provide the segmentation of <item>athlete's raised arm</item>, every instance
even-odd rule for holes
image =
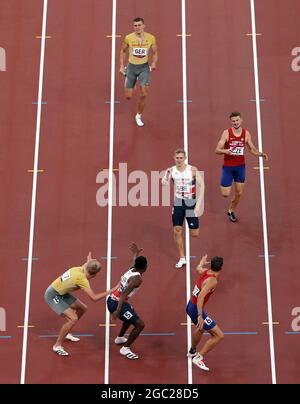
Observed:
[[[210,263],[210,261],[207,261],[208,254],[207,256],[207,254],[203,256],[200,261],[197,267],[196,266],[196,270],[200,275],[207,270],[208,270],[207,265],[211,264]]]

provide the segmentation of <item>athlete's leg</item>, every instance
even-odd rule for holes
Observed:
[[[231,201],[229,208],[229,212],[234,212],[236,209],[240,201],[244,188],[245,183],[241,183],[235,182],[235,192],[234,196]]]
[[[118,337],[123,337],[126,332],[130,326],[131,324],[127,322],[125,322],[123,321],[120,331],[118,335]]]
[[[199,329],[195,327],[192,336],[192,344],[191,348],[196,351],[197,346],[199,343],[201,339],[204,332],[204,330],[203,329],[199,330]]]
[[[87,306],[82,302],[78,299],[76,299],[76,301],[69,307],[75,310],[78,317],[79,320],[86,311],[87,309]]]
[[[75,310],[71,307],[67,309],[61,315],[62,317],[66,319],[66,321],[64,325],[60,329],[58,337],[54,346],[62,346],[64,340],[67,334],[70,333],[71,329],[74,327],[78,320],[79,319],[77,314]]]
[[[231,186],[226,187],[220,186],[221,193],[224,198],[225,196],[225,198],[230,196],[231,190]]]
[[[182,233],[183,226],[175,226],[173,227],[174,233],[174,238],[179,254],[180,259],[185,257],[184,247],[184,243]]]
[[[223,166],[222,169],[222,171],[220,183],[220,188],[222,196],[226,198],[227,197],[229,197],[231,190],[232,183],[233,179],[233,171],[232,167]]]
[[[126,99],[131,100],[131,99],[133,95],[133,89],[131,88],[125,88],[125,95]]]
[[[137,110],[139,115],[142,115],[143,111],[144,111],[146,102],[146,98],[148,94],[148,92],[149,86],[147,85],[145,86],[140,86],[140,96],[138,104],[138,110]]]
[[[144,322],[139,318],[134,325],[134,327],[130,333],[127,341],[124,345],[124,347],[130,347],[139,335],[144,328],[145,326]]]
[[[199,234],[199,228],[197,229],[190,229],[190,233],[191,237],[197,237]]]
[[[211,335],[211,336],[205,343],[203,347],[199,352],[200,355],[204,356],[216,346],[224,337],[224,335],[220,328],[216,325],[215,327],[208,331]]]

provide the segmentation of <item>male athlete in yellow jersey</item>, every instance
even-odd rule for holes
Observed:
[[[54,352],[61,356],[69,356],[68,352],[62,346],[65,339],[75,342],[79,341],[79,338],[73,336],[70,332],[73,327],[86,311],[87,306],[69,293],[81,289],[94,301],[97,302],[114,291],[118,285],[106,292],[95,293],[90,287],[89,280],[95,277],[102,267],[99,261],[96,260],[91,257],[91,253],[89,253],[86,263],[79,267],[73,267],[55,280],[47,289],[45,293],[45,300],[52,310],[66,319],[66,323],[62,327],[60,331],[56,342],[53,347]]]
[[[144,31],[145,28],[144,19],[137,16],[133,21],[134,32],[124,37],[120,54],[120,73],[126,75],[125,86],[125,97],[129,100],[132,98],[135,85],[137,80],[139,80],[141,90],[137,113],[135,117],[136,124],[141,127],[145,125],[144,124],[141,117],[145,107],[145,103],[150,83],[150,70],[155,70],[158,59],[158,55],[156,39],[153,35]],[[148,61],[148,55],[151,48],[152,52],[152,62],[150,67]],[[127,51],[129,52],[128,65],[129,66],[125,67],[125,58]]]

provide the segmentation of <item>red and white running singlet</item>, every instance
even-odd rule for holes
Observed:
[[[195,180],[193,177],[192,166],[188,164],[183,172],[179,171],[176,166],[173,166],[171,170],[171,177],[174,183],[175,197],[181,199],[191,199],[195,198],[196,192]]]
[[[224,166],[239,166],[245,164],[244,152],[246,139],[246,130],[242,128],[242,132],[240,136],[238,136],[234,135],[232,127],[228,129],[229,135],[228,140],[225,144],[225,149],[229,149],[231,153],[230,155],[225,154],[224,157]]]
[[[202,288],[203,282],[207,279],[211,277],[217,278],[216,277],[216,275],[210,274],[207,273],[208,270],[206,270],[206,271],[202,273],[200,277],[199,277],[195,286],[194,287],[190,300],[194,305],[197,305],[197,302],[198,296]],[[210,292],[205,296],[203,304],[203,308],[209,299],[214,290]]]
[[[123,291],[125,290],[128,285],[130,278],[134,276],[141,276],[140,272],[134,272],[134,269],[136,268],[131,268],[131,269],[124,274],[123,274],[121,278],[119,287],[110,295],[113,300],[119,301],[120,296]],[[127,297],[126,301],[129,297],[131,297],[140,289],[138,288],[134,288]]]

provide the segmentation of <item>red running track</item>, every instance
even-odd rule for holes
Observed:
[[[139,336],[134,350],[141,355],[141,361],[131,362],[121,358],[113,341],[118,329],[110,327],[109,368],[105,360],[105,329],[97,325],[105,323],[105,303],[89,304],[89,310],[76,328],[77,333],[91,334],[76,345],[69,346],[70,358],[59,358],[50,351],[54,338],[61,323],[43,302],[43,293],[49,283],[68,266],[81,264],[90,249],[99,257],[107,255],[107,209],[96,205],[97,173],[108,166],[109,128],[110,71],[112,2],[89,0],[70,0],[52,0],[48,5],[46,47],[43,89],[43,99],[39,156],[39,168],[45,171],[38,176],[33,258],[30,305],[28,345],[25,383],[103,383],[106,374],[110,383],[188,383],[187,341],[185,321],[186,288],[185,271],[175,271],[176,250],[173,244],[170,207],[113,207],[112,231],[112,280],[113,284],[127,267],[130,258],[127,247],[131,240],[136,240],[143,246],[150,263],[142,289],[131,302],[146,323],[145,332],[152,336]],[[228,335],[207,359],[212,371],[208,375],[192,368],[193,383],[272,383],[268,326],[263,323],[268,321],[264,251],[259,172],[253,169],[259,162],[252,156],[247,156],[248,176],[245,194],[239,209],[240,222],[235,227],[225,219],[226,205],[218,190],[221,161],[213,152],[222,130],[228,125],[227,115],[232,109],[240,109],[257,145],[257,123],[255,97],[251,28],[250,1],[231,0],[210,2],[191,0],[186,4],[187,45],[188,126],[189,161],[205,172],[206,187],[205,214],[202,219],[199,239],[191,241],[191,255],[199,258],[203,253],[223,255],[226,263],[218,289],[208,305],[209,312]],[[261,98],[263,146],[270,157],[265,177],[273,320],[280,323],[273,326],[277,383],[299,383],[299,337],[292,326],[292,310],[297,307],[299,275],[296,270],[296,247],[299,235],[297,171],[289,168],[296,159],[297,144],[296,107],[299,102],[299,74],[291,69],[291,50],[299,45],[299,4],[292,0],[288,9],[282,5],[274,9],[272,0],[256,4],[257,39]],[[30,1],[20,8],[14,7],[6,0],[1,3],[0,24],[1,46],[7,50],[7,72],[0,72],[2,91],[0,97],[3,157],[0,164],[5,192],[1,201],[1,221],[6,237],[2,241],[3,268],[17,268],[1,273],[0,305],[7,313],[7,330],[0,335],[13,337],[8,339],[0,338],[0,356],[4,359],[6,371],[1,371],[1,383],[19,383],[22,354],[22,329],[16,327],[24,322],[26,275],[28,248],[32,177],[26,170],[32,169],[35,139],[36,106],[31,103],[37,100],[40,40],[34,37],[42,32],[42,2]],[[156,2],[130,0],[117,3],[117,34],[122,36],[130,31],[132,17],[142,14],[149,30],[157,36],[159,45],[159,69],[154,73],[145,115],[146,127],[137,129],[133,120],[137,98],[128,103],[123,99],[123,80],[117,74],[114,137],[114,166],[126,161],[129,171],[142,170],[149,175],[170,165],[174,149],[183,145],[182,81],[181,30],[181,1],[165,0],[158,9]],[[104,270],[93,283],[96,290],[105,290],[106,274]],[[116,74],[121,40],[117,37]],[[193,283],[196,260],[191,260]]]

